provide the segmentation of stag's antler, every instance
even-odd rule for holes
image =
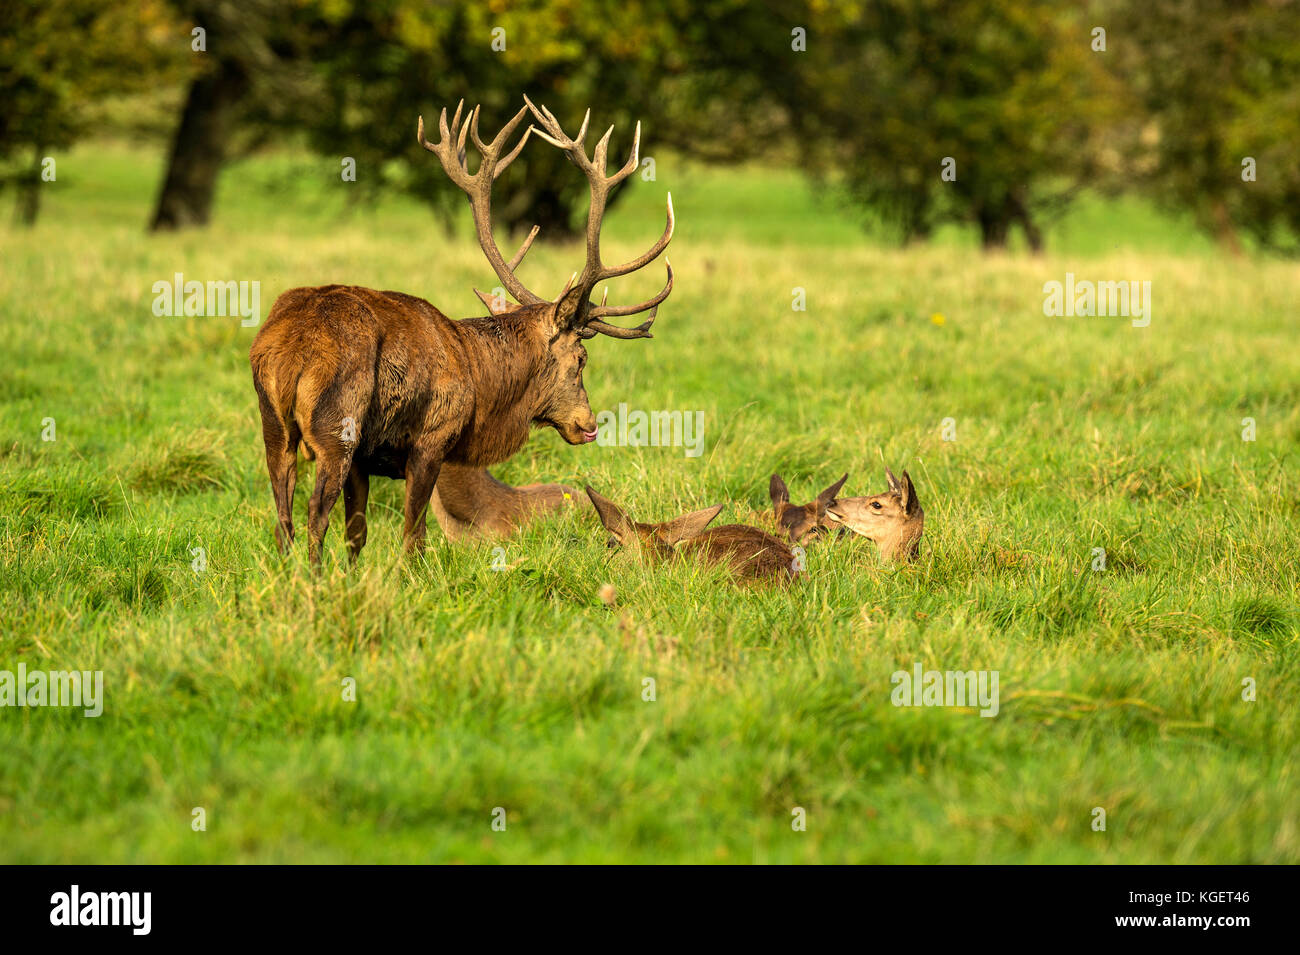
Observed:
[[[518,155],[533,130],[531,125],[512,150],[501,159],[503,145],[528,111],[526,107],[521,109],[501,130],[490,144],[483,144],[478,129],[480,107],[476,106],[462,120],[463,99],[457,106],[449,127],[446,108],[442,109],[439,119],[440,141],[434,145],[425,140],[422,115],[418,122],[417,137],[422,146],[437,155],[449,178],[468,195],[473,214],[478,241],[494,270],[504,285],[519,302],[525,305],[538,304],[548,301],[526,289],[514,274],[538,232],[538,227],[534,227],[516,254],[507,263],[492,237],[490,200],[493,183]],[[482,158],[477,172],[471,176],[467,168],[465,147],[467,135],[471,139]]]
[[[589,180],[591,198],[586,229],[586,261],[580,274],[569,284],[582,290],[582,304],[574,314],[574,326],[585,339],[601,334],[623,339],[652,337],[649,330],[657,313],[657,306],[668,297],[673,287],[673,269],[666,259],[667,281],[662,291],[652,298],[637,305],[620,306],[594,305],[588,300],[592,290],[600,282],[638,270],[651,262],[665,250],[673,235],[674,215],[670,193],[667,200],[667,222],[663,234],[647,252],[633,260],[614,267],[603,266],[600,253],[600,231],[608,197],[612,189],[634,172],[639,162],[640,122],[636,127],[631,152],[627,161],[614,175],[606,176],[607,150],[613,127],[609,128],[597,144],[591,159],[586,155],[584,143],[590,117],[588,109],[575,139],[569,138],[549,110],[535,105],[525,96],[526,105],[542,128],[530,126],[528,130],[565,152]],[[606,316],[625,316],[639,313],[651,309],[649,319],[636,328],[624,328],[599,320]]]

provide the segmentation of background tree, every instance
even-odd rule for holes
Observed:
[[[1189,210],[1204,229],[1232,252],[1240,251],[1239,231],[1245,230],[1266,247],[1296,252],[1300,227],[1300,159],[1295,148],[1300,136],[1300,3],[1271,0],[1132,0],[1114,5],[1116,49],[1125,78],[1138,93],[1151,125],[1141,147],[1138,184],[1168,207]],[[1254,181],[1243,181],[1243,159],[1255,159]]]
[[[244,149],[263,140],[267,132],[294,115],[309,95],[301,80],[304,70],[300,35],[289,17],[296,7],[281,0],[175,0],[178,23],[170,42],[189,52],[192,73],[182,105],[150,228],[156,231],[208,224],[218,178],[225,163]],[[192,37],[195,28],[203,31],[198,38]]]
[[[611,156],[628,149],[636,120],[644,122],[647,148],[733,161],[752,155],[750,112],[734,108],[752,78],[726,79],[693,44],[717,41],[690,4],[663,8],[599,0],[535,0],[508,4],[429,4],[419,0],[254,0],[236,5],[228,0],[177,0],[178,15],[206,30],[207,52],[193,54],[195,73],[183,106],[153,224],[156,229],[206,224],[221,167],[246,147],[270,137],[303,132],[316,152],[330,157],[353,157],[360,171],[352,194],[363,199],[398,189],[422,199],[447,218],[464,200],[414,140],[415,117],[422,113],[432,122],[443,105],[482,103],[485,126],[497,126],[519,108],[525,91],[575,129],[589,105],[597,123],[617,125]],[[572,175],[558,150],[527,149],[506,174],[496,218],[514,230],[538,224],[551,235],[573,235],[586,198],[586,182]]]
[[[166,75],[169,60],[162,40],[169,28],[167,9],[152,0],[131,4],[106,4],[97,0],[8,0],[0,6],[0,186],[12,187],[17,194],[16,219],[26,225],[34,224],[39,214],[42,162],[52,151],[65,149],[93,129],[87,121],[104,95],[137,89]],[[122,55],[124,48],[133,51],[129,58]]]
[[[1107,127],[1125,109],[1122,89],[1104,68],[1104,54],[1092,50],[1089,23],[1066,4],[989,3],[984,0],[872,0],[861,4],[807,6],[809,54],[795,61],[799,83],[783,85],[801,100],[786,105],[812,160],[841,170],[848,192],[908,239],[923,238],[941,221],[958,221],[977,225],[985,249],[1004,247],[1013,228],[1019,226],[1032,249],[1041,248],[1043,220],[1061,211],[1075,194],[1098,174],[1098,152]],[[946,167],[956,177],[949,182],[940,177]]]
[[[744,123],[732,109],[734,99],[718,103],[716,79],[701,72],[691,38],[708,36],[682,30],[695,11],[601,0],[533,0],[521,3],[434,6],[392,0],[379,3],[321,4],[306,31],[313,37],[310,58],[325,94],[305,118],[312,143],[322,153],[353,156],[366,175],[357,177],[360,191],[401,187],[445,212],[461,205],[461,195],[415,143],[415,118],[422,113],[430,124],[444,105],[452,110],[459,99],[482,104],[485,129],[496,129],[522,105],[522,93],[547,106],[574,133],[589,106],[596,125],[587,142],[590,149],[608,124],[617,126],[609,156],[625,156],[638,119],[645,130],[642,155],[667,147],[688,155],[734,160],[751,154]],[[512,231],[539,225],[549,235],[574,235],[588,188],[557,149],[528,148],[508,171],[494,215]]]

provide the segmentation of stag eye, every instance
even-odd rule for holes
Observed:
[[[878,511],[882,509],[881,503],[876,501],[871,502],[871,506],[873,509]]]

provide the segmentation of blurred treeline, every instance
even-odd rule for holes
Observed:
[[[326,157],[357,160],[356,198],[401,189],[446,218],[462,199],[414,138],[417,113],[434,126],[439,107],[480,102],[489,136],[521,106],[524,92],[551,109],[572,133],[591,106],[595,139],[610,122],[618,127],[611,152],[621,160],[636,119],[645,123],[644,156],[665,148],[713,164],[765,159],[796,164],[838,188],[903,241],[923,240],[943,222],[969,223],[988,248],[1000,248],[1017,229],[1033,249],[1041,246],[1044,227],[1083,190],[1141,192],[1185,212],[1234,252],[1243,244],[1293,254],[1300,245],[1300,0],[657,0],[489,0],[463,4],[425,0],[5,0],[0,13],[0,177],[23,223],[38,217],[42,158],[110,131],[153,138],[169,157],[149,228],[201,227],[208,221],[222,165],[273,143],[295,141]],[[564,158],[538,141],[522,153],[493,212],[512,231],[538,223],[551,235],[579,227],[587,192],[582,178],[561,174]]]

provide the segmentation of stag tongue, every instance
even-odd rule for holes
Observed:
[[[596,440],[598,435],[598,429],[589,432],[587,431],[583,431],[585,441],[589,443]]]

